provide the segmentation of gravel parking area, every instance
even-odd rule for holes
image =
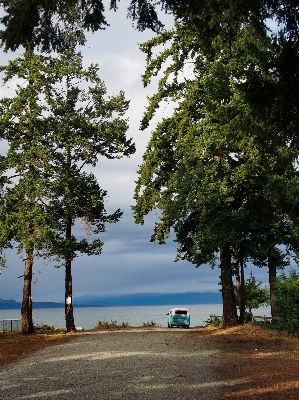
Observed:
[[[63,344],[50,347],[38,352],[27,358],[6,367],[0,372],[0,399],[87,399],[144,399],[218,399],[218,381],[213,370],[217,350],[208,349],[203,342],[188,339],[192,330],[174,329],[170,330],[161,328],[154,330],[129,330],[86,332]]]

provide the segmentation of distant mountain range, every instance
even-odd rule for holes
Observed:
[[[73,305],[77,307],[100,307],[123,306],[145,306],[164,305],[177,306],[197,304],[222,304],[221,292],[207,292],[203,293],[197,292],[188,292],[186,293],[169,293],[165,294],[161,293],[142,293],[119,295],[107,295],[103,296],[93,295],[87,295],[73,298]],[[21,309],[21,303],[14,300],[4,300],[0,298],[0,309]],[[57,308],[64,307],[64,302],[54,303],[56,302],[33,302],[33,308]]]
[[[21,302],[18,302],[12,299],[8,300],[4,300],[0,298],[0,310],[13,309],[21,309]],[[57,308],[64,307],[64,303],[46,302],[34,302],[34,308]]]
[[[188,292],[186,293],[142,293],[119,295],[107,295],[105,296],[89,295],[78,297],[73,299],[73,305],[81,304],[91,306],[130,306],[165,305],[197,304],[222,304],[221,292],[208,292],[204,293],[194,292]]]

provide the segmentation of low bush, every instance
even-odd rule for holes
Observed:
[[[210,326],[215,327],[220,327],[222,325],[222,321],[218,318],[216,317],[211,321]]]
[[[299,335],[299,274],[295,270],[291,270],[288,277],[284,274],[282,274],[278,277],[276,281],[275,288],[276,299],[274,305],[275,310],[279,319],[272,325],[276,329],[283,330],[291,334]]]
[[[122,324],[117,324],[117,322],[115,321],[108,322],[106,321],[99,321],[95,327],[93,328],[97,330],[102,329],[115,329],[128,328],[130,327],[128,323],[126,322],[122,322]]]

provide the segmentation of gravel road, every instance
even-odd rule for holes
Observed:
[[[15,364],[10,365],[0,372],[0,399],[70,399],[74,400],[97,399],[105,400],[112,399],[141,400],[150,399],[201,399],[216,400],[220,398],[218,392],[220,383],[211,370],[217,356],[216,352],[209,349],[196,333],[196,330],[170,329],[161,328],[153,330],[136,329],[132,330],[85,332],[65,344],[49,347]]]

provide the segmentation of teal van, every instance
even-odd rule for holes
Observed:
[[[190,317],[189,310],[185,308],[173,308],[165,315],[168,315],[168,328],[173,328],[174,326],[178,327],[182,327],[189,328],[190,322]]]

